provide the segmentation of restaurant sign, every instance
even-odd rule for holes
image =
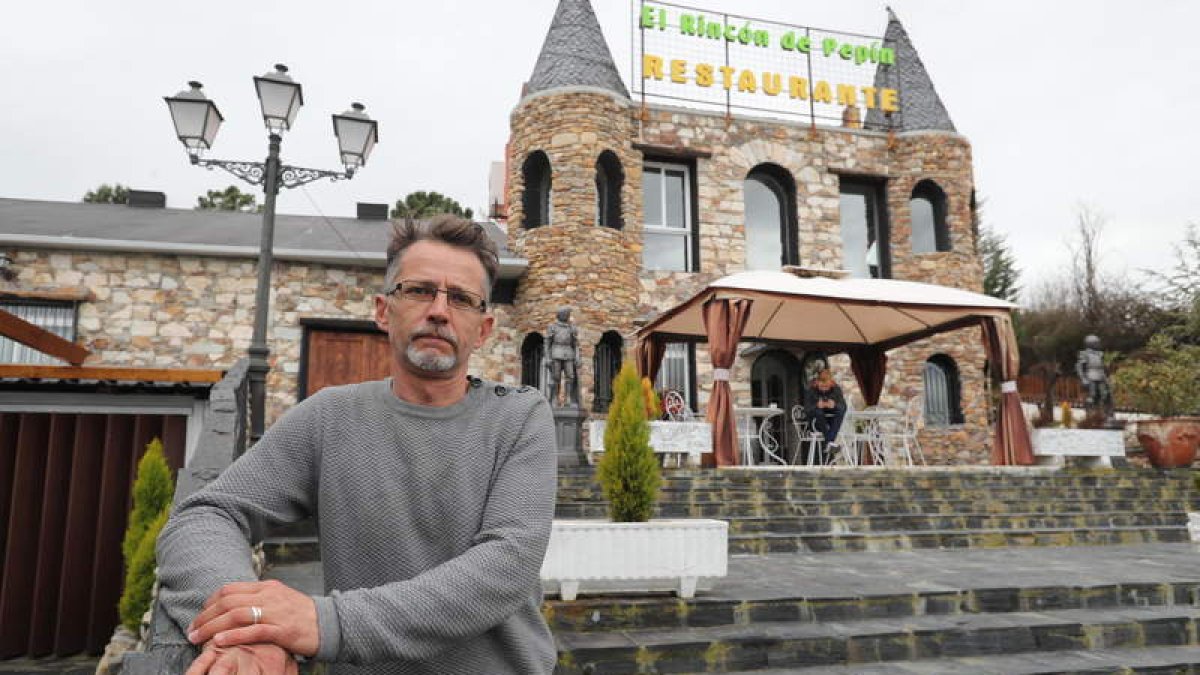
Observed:
[[[707,109],[761,113],[818,122],[840,123],[847,108],[854,107],[865,120],[882,120],[899,110],[900,96],[887,73],[896,63],[895,47],[879,37],[798,26],[702,10],[667,3],[642,0],[635,6],[634,93],[644,100],[677,101]]]

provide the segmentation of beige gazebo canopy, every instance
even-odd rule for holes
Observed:
[[[1033,457],[1015,386],[1019,360],[1010,315],[1016,305],[993,297],[953,288],[899,280],[830,278],[812,270],[742,272],[718,279],[681,304],[666,311],[638,331],[637,363],[642,376],[655,377],[667,342],[708,341],[713,358],[714,380],[707,416],[714,428],[714,453],[719,466],[736,463],[736,438],[728,376],[739,341],[768,342],[850,355],[854,372],[867,405],[877,404],[884,380],[888,350],[943,332],[978,325],[982,327],[989,360],[1000,368],[1002,402],[992,459],[995,464],[1033,464]]]

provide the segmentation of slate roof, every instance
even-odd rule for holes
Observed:
[[[889,19],[883,43],[894,47],[896,60],[893,66],[882,66],[877,69],[874,84],[876,88],[892,88],[898,90],[900,96],[899,111],[892,115],[892,127],[899,131],[924,130],[956,131],[947,111],[936,91],[925,67],[901,22],[889,6],[887,10]],[[874,128],[887,127],[888,123],[883,113],[876,108],[868,111],[867,125]]]
[[[257,252],[260,240],[262,215],[250,213],[164,208],[140,208],[121,205],[60,202],[0,198],[0,241],[16,242],[24,235],[38,237],[81,238],[119,242],[151,242],[181,245],[250,247]],[[391,230],[391,221],[280,214],[276,214],[274,248],[319,252],[342,252],[361,255],[365,264],[376,263],[386,249]],[[507,236],[496,224],[484,221],[483,226],[498,246],[501,259],[515,257],[507,248]]]
[[[565,87],[587,86],[604,88],[628,99],[629,95],[615,65],[597,19],[588,0],[560,0],[525,92],[529,94]]]

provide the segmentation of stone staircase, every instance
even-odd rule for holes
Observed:
[[[770,470],[665,472],[656,517],[707,517],[730,522],[730,554],[850,551],[884,551],[914,549],[1122,544],[1188,541],[1188,511],[1195,511],[1200,500],[1188,472],[1124,471],[1067,472],[1036,469],[980,468],[906,471],[876,469],[796,471]],[[591,470],[560,474],[556,518],[605,518],[607,508]]]
[[[896,673],[992,673],[1109,672],[1200,673],[1200,549],[1187,543],[1187,512],[1200,510],[1200,496],[1191,473],[1140,470],[1090,471],[984,468],[972,469],[793,471],[683,471],[666,473],[658,511],[661,516],[713,517],[730,521],[730,574],[712,593],[686,601],[667,596],[596,597],[567,602],[548,600],[545,611],[559,644],[559,673],[705,672]],[[604,517],[603,499],[590,471],[561,474],[557,518]]]
[[[685,601],[669,595],[585,596],[571,603],[548,598],[543,609],[559,644],[559,673],[753,672],[758,673],[1200,673],[1200,548],[1188,542],[1187,513],[1200,511],[1200,491],[1191,472],[1130,469],[1086,471],[1027,468],[926,468],[906,471],[868,468],[829,470],[679,470],[666,472],[656,516],[721,518],[730,522],[730,574],[711,591]],[[307,592],[321,593],[316,537],[301,524],[268,542],[269,574]],[[556,518],[605,518],[607,510],[592,469],[561,472]]]

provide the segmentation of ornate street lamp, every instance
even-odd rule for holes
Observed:
[[[354,103],[351,110],[332,116],[335,133],[345,171],[341,172],[281,165],[279,153],[283,132],[290,130],[303,99],[301,86],[288,75],[286,66],[278,64],[273,71],[254,79],[265,125],[269,131],[268,155],[265,162],[251,162],[205,159],[202,154],[211,147],[223,118],[215,104],[204,95],[199,82],[189,82],[190,89],[165,98],[175,126],[177,136],[185,147],[192,163],[209,169],[220,168],[251,184],[261,186],[264,192],[263,219],[260,247],[253,336],[249,350],[250,359],[249,374],[251,401],[250,439],[253,444],[262,436],[265,420],[265,383],[269,367],[266,336],[273,255],[273,237],[276,197],[280,188],[293,188],[324,178],[335,180],[350,179],[358,168],[364,166],[371,151],[378,140],[378,124],[365,115],[362,104]]]

